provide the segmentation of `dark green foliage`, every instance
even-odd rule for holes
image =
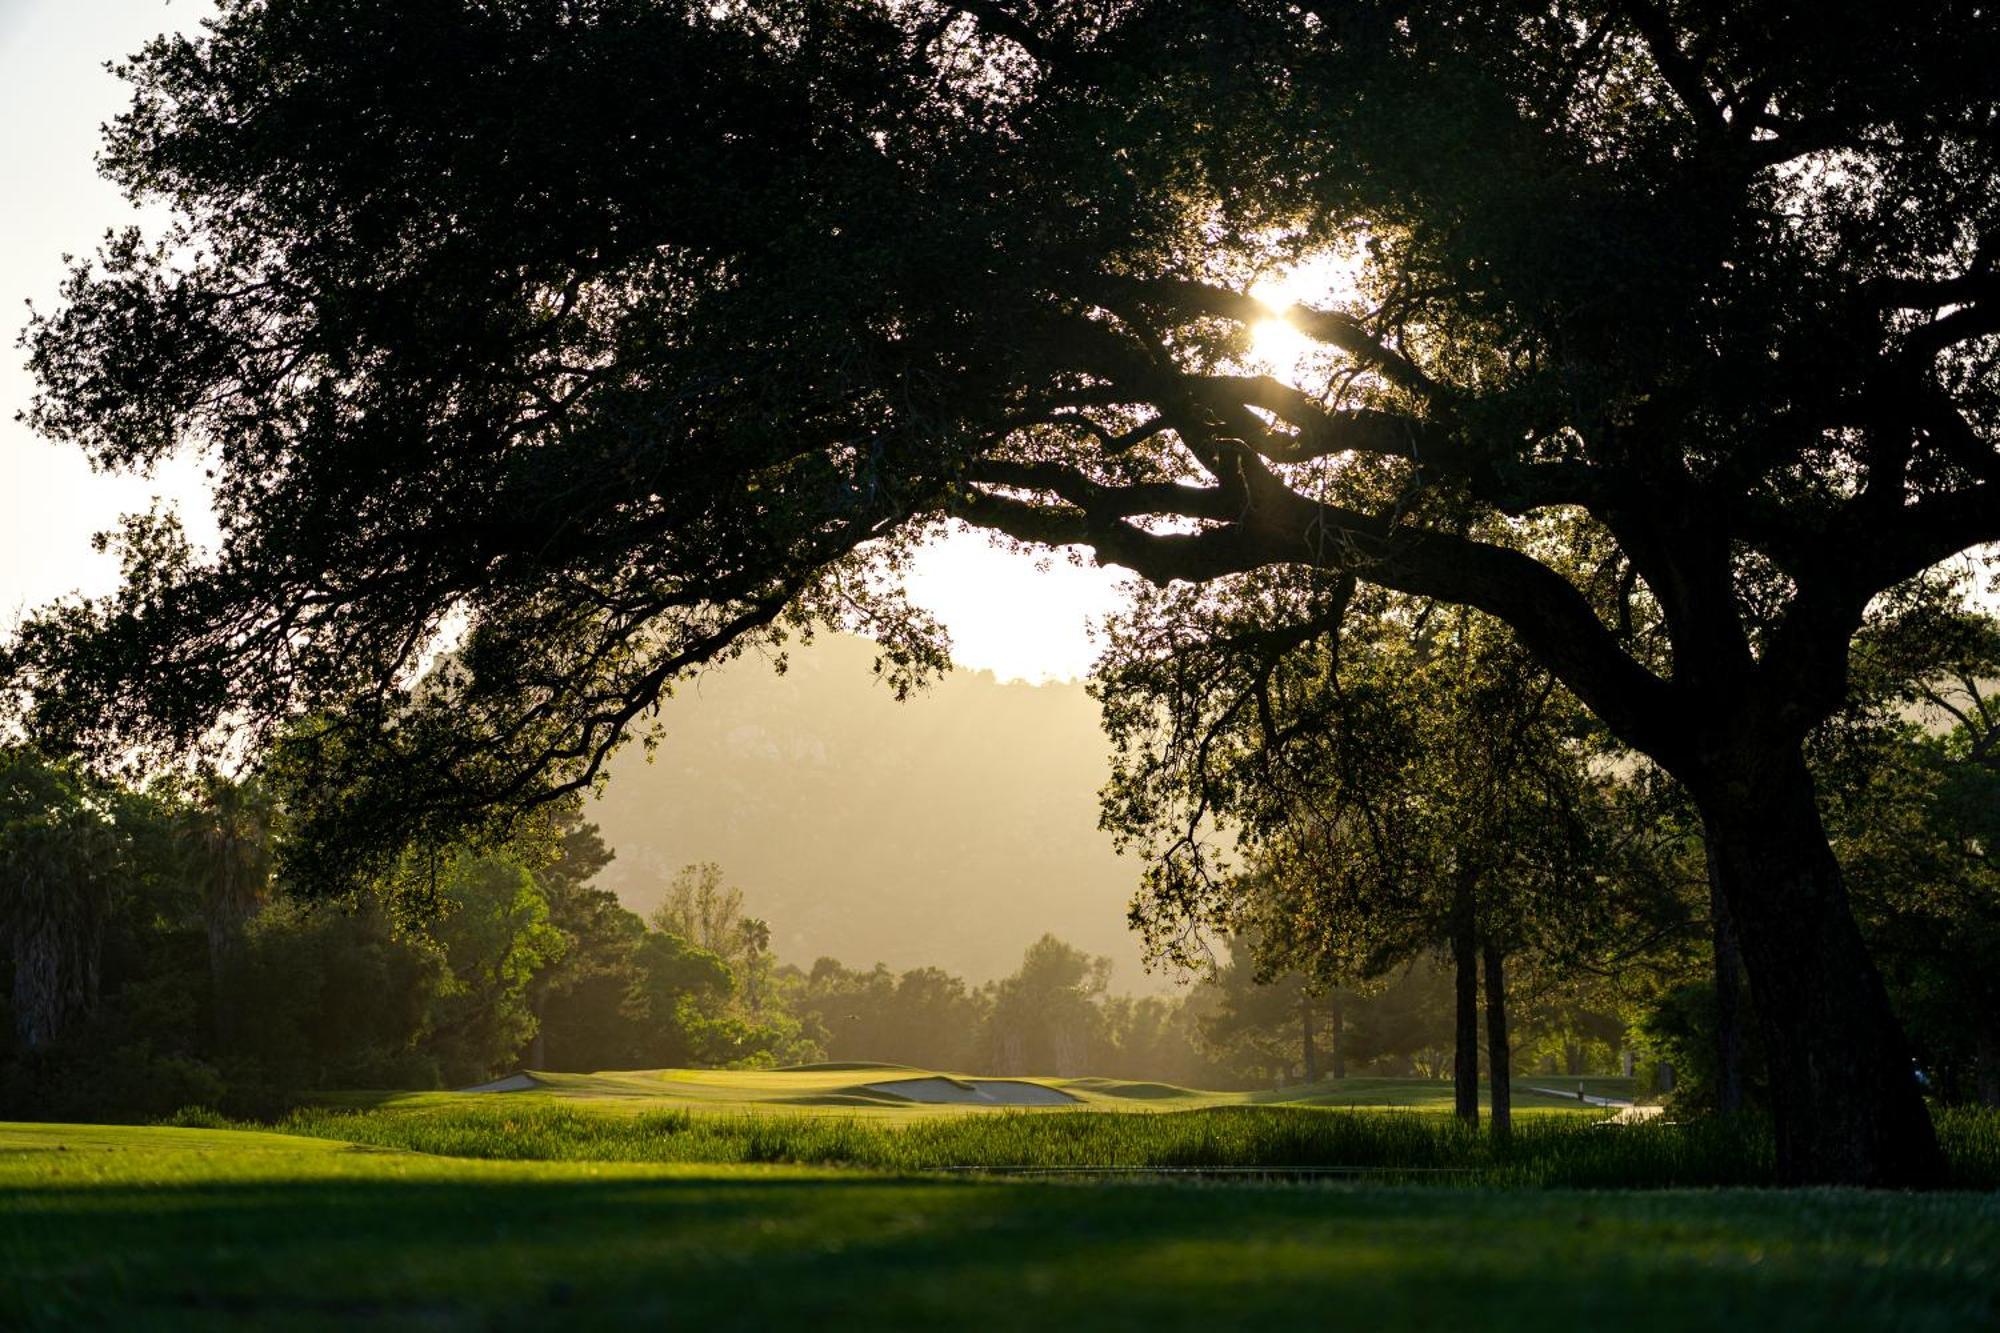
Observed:
[[[554,965],[539,972],[531,986],[531,1003],[538,1020],[534,1042],[524,1063],[532,1068],[583,1072],[630,1066],[637,1037],[625,1005],[632,983],[631,958],[646,929],[642,920],[624,908],[613,893],[590,883],[614,858],[593,825],[578,823],[564,834],[558,854],[537,876],[548,903],[550,924],[563,936],[566,946]]]
[[[638,942],[633,955],[634,982],[627,1001],[630,1012],[642,1031],[643,1065],[681,1066],[708,1061],[714,1051],[730,1048],[729,1019],[716,1011],[734,988],[734,978],[728,964],[719,956],[666,932],[650,932]]]
[[[479,1081],[510,1065],[536,1032],[528,995],[537,976],[555,964],[568,946],[565,937],[549,923],[549,908],[534,874],[516,860],[495,856],[462,859],[439,887],[444,906],[433,932],[443,957],[445,982],[432,1005],[426,1044],[436,1054],[445,1080],[453,1085]]]
[[[1721,1074],[1718,1064],[1718,1051],[1715,988],[1711,980],[1686,982],[1666,990],[1653,1000],[1640,1023],[1641,1032],[1656,1059],[1665,1061],[1671,1070],[1671,1087],[1664,1086],[1655,1072],[1653,1092],[1671,1093],[1671,1104],[1677,1117],[1717,1112]],[[1753,1108],[1769,1105],[1763,1051],[1754,1031],[1746,1028],[1742,1068],[1744,1104]]]
[[[216,787],[144,798],[122,789],[63,781],[64,769],[9,751],[1,854],[17,913],[0,924],[0,934],[16,951],[49,939],[50,922],[77,948],[68,973],[8,965],[6,976],[48,975],[60,983],[62,1026],[44,1041],[10,1041],[0,1056],[0,1114],[79,1119],[163,1112],[175,1106],[202,1102],[240,1111],[272,1110],[311,1090],[332,1087],[418,1088],[483,1079],[514,1066],[536,1028],[537,983],[576,941],[580,975],[630,957],[633,934],[605,942],[621,923],[586,884],[605,859],[584,830],[571,830],[567,870],[531,871],[519,856],[458,854],[431,868],[422,892],[434,896],[428,930],[413,929],[400,911],[414,890],[378,886],[341,903],[303,900],[280,883],[274,895],[216,862],[243,863],[230,848],[265,844],[238,826],[218,841]],[[40,918],[18,911],[30,854],[62,872],[38,898]],[[626,967],[606,1002],[615,1014],[626,1006],[632,975]],[[545,893],[554,890],[570,931],[556,924]],[[9,1008],[56,1014],[44,999]],[[519,854],[545,860],[534,843],[523,843]],[[87,875],[65,848],[91,859]]]
[[[1827,738],[1820,761],[1835,841],[1853,881],[1858,914],[1913,1041],[1913,1054],[1938,1092],[1952,1099],[1977,1099],[2000,1106],[2000,893],[2000,873],[1991,860],[2000,801],[2000,769],[1989,756],[1983,699],[1976,689],[1956,697],[1973,719],[1929,734],[1903,719],[1876,715]]]
[[[990,1001],[957,977],[935,967],[914,968],[897,976],[881,963],[869,972],[851,970],[832,957],[817,960],[797,991],[798,1010],[820,1034],[824,1053],[831,1060],[881,1059],[930,1069],[970,1071],[980,1067],[978,1044]]]
[[[239,960],[226,976],[222,1001],[240,1011],[225,1057],[246,1094],[283,1099],[301,1090],[330,1087],[436,1087],[440,1079],[440,1052],[422,1041],[431,1008],[450,977],[445,958],[402,937],[378,905],[347,911],[281,900],[252,919]]]

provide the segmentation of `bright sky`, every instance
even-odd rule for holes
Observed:
[[[94,170],[99,125],[125,106],[124,86],[102,69],[105,61],[124,57],[160,30],[193,28],[211,10],[207,0],[0,0],[0,336],[0,634],[28,608],[71,592],[102,593],[115,584],[115,563],[90,549],[91,536],[158,498],[179,508],[197,541],[210,532],[198,464],[182,462],[151,478],[95,475],[76,451],[41,440],[13,417],[29,400],[34,386],[13,343],[26,318],[25,301],[51,310],[67,253],[87,253],[106,230],[133,221],[134,212]],[[911,595],[949,627],[960,664],[1030,681],[1081,677],[1095,655],[1086,626],[1118,605],[1121,574],[1056,558],[1041,560],[997,547],[973,532],[943,536],[921,555],[910,583]],[[1255,329],[1252,356],[1274,370],[1298,361],[1308,350],[1297,333],[1276,319]],[[1278,306],[1325,274],[1260,283],[1257,295]]]
[[[52,309],[65,253],[86,253],[107,228],[130,222],[134,212],[93,169],[99,125],[125,106],[124,86],[103,70],[103,62],[127,55],[159,30],[194,27],[210,9],[204,0],[0,0],[0,625],[10,627],[24,610],[69,592],[102,593],[115,584],[115,563],[90,549],[91,535],[158,497],[179,507],[197,538],[205,529],[199,467],[185,464],[151,479],[94,475],[77,451],[41,440],[13,417],[28,402],[33,387],[13,340],[26,320],[25,301]],[[949,627],[961,664],[1032,681],[1082,676],[1094,655],[1085,627],[1117,604],[1117,573],[998,550],[977,534],[961,533],[942,538],[924,553],[911,582],[911,594]]]
[[[0,0],[0,626],[10,625],[24,608],[77,588],[101,592],[116,576],[112,561],[89,550],[89,538],[125,511],[145,508],[155,493],[178,499],[199,491],[186,473],[154,480],[94,477],[79,453],[41,441],[13,418],[33,389],[14,340],[26,318],[25,301],[49,308],[61,277],[63,252],[86,252],[105,228],[127,222],[133,214],[114,189],[95,175],[96,126],[123,105],[119,84],[100,68],[104,60],[127,53],[146,35],[177,21],[193,21],[200,11],[188,0],[169,8],[163,0]]]

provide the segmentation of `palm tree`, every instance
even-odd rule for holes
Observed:
[[[18,1043],[28,1052],[46,1048],[95,1005],[99,987],[101,954],[112,883],[120,862],[118,831],[87,782],[72,770],[48,763],[25,750],[0,750],[0,896],[0,929],[4,929],[13,961],[12,1003]]]
[[[271,880],[273,803],[267,793],[253,781],[234,782],[210,772],[200,779],[195,794],[175,822],[175,834],[191,883],[200,890],[202,915],[207,934],[218,1038],[225,1038],[230,1025],[223,995],[225,977],[243,939],[244,926],[268,898]]]

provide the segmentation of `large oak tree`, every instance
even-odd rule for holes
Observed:
[[[1876,594],[2000,533],[1997,32],[1978,0],[1710,6],[1674,0],[440,0],[226,0],[206,36],[158,41],[130,65],[134,105],[107,133],[105,170],[178,220],[158,236],[114,236],[28,337],[43,387],[34,424],[118,468],[198,447],[213,462],[223,541],[205,561],[158,517],[128,529],[125,592],[28,623],[10,656],[37,732],[114,756],[289,726],[322,812],[299,843],[330,855],[589,782],[610,749],[685,672],[803,616],[897,615],[865,598],[869,546],[943,514],[1176,581],[1303,563],[1494,615],[1622,740],[1673,772],[1700,805],[1773,1053],[1781,1156],[1790,1178],[1892,1183],[1932,1179],[1939,1159],[1884,992],[1853,925],[1800,744],[1842,699],[1849,639]],[[1260,271],[1332,249],[1365,264],[1363,284],[1285,315],[1324,348],[1323,376],[1293,383],[1245,370],[1246,329],[1270,316],[1246,291]],[[1506,531],[1545,511],[1593,529],[1609,551],[1585,587]],[[920,635],[891,637],[898,672],[932,655]],[[416,688],[443,630],[459,644]]]

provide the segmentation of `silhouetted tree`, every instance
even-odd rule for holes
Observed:
[[[1148,597],[1112,634],[1095,683],[1118,754],[1105,796],[1105,821],[1150,862],[1134,915],[1155,948],[1178,957],[1201,928],[1255,924],[1256,950],[1268,974],[1296,967],[1323,986],[1378,977],[1431,949],[1449,957],[1455,976],[1457,1114],[1478,1119],[1480,979],[1484,969],[1494,1130],[1504,1135],[1511,1120],[1504,960],[1512,954],[1586,956],[1601,946],[1618,918],[1621,832],[1599,739],[1577,703],[1492,620],[1466,610],[1354,590],[1301,588],[1263,577]]]
[[[198,746],[225,717],[259,737],[310,709],[322,788],[296,852],[329,882],[595,778],[607,753],[680,675],[795,622],[870,617],[900,682],[939,661],[934,643],[870,600],[857,555],[948,514],[1039,544],[1076,544],[1158,582],[1309,565],[1494,615],[1620,738],[1684,782],[1699,809],[1771,1054],[1779,1157],[1788,1180],[1932,1181],[1941,1162],[1885,990],[1856,929],[1802,746],[1843,702],[1851,638],[1876,595],[2000,533],[1993,397],[2000,378],[2000,142],[1992,133],[2000,32],[1978,5],[1755,1],[1723,9],[1641,0],[1361,0],[1345,5],[1149,0],[1101,5],[612,0],[586,8],[228,0],[202,37],[161,39],[126,67],[136,94],[101,155],[113,180],[177,219],[156,238],[116,236],[30,332],[39,428],[113,467],[146,467],[185,445],[213,451],[223,548],[203,561],[157,516],[126,530],[124,592],[32,618],[8,656],[35,734],[109,754]],[[1283,313],[1324,355],[1294,383],[1245,370],[1246,331],[1275,315],[1246,292],[1258,274],[1328,250],[1353,256],[1361,283]],[[1543,518],[1571,516],[1593,558],[1545,560]],[[411,680],[442,629],[465,625],[460,651],[416,691]]]
[[[642,919],[622,906],[616,895],[590,882],[615,858],[594,825],[576,819],[564,829],[555,859],[535,872],[549,907],[549,921],[564,937],[567,945],[557,963],[538,974],[531,990],[531,1005],[537,1018],[536,1033],[526,1059],[528,1068],[591,1071],[631,1064],[635,1039],[621,1005],[633,983],[632,954],[646,927]]]
[[[1199,1021],[1199,1034],[1211,1057],[1243,1074],[1254,1072],[1263,1081],[1286,1077],[1294,1069],[1305,1082],[1316,1082],[1322,1075],[1320,1056],[1323,1049],[1328,1061],[1327,1073],[1336,1078],[1344,1077],[1345,1045],[1341,1032],[1341,996],[1321,993],[1323,988],[1296,971],[1262,976],[1254,930],[1230,939],[1227,960],[1218,960],[1209,978],[1215,989],[1215,1002]]]
[[[1105,1018],[1101,1006],[1107,989],[1110,959],[1092,956],[1047,934],[1028,947],[1018,971],[992,985],[985,1040],[988,1067],[998,1073],[1075,1076],[1088,1072],[1091,1059],[1103,1046]]]

